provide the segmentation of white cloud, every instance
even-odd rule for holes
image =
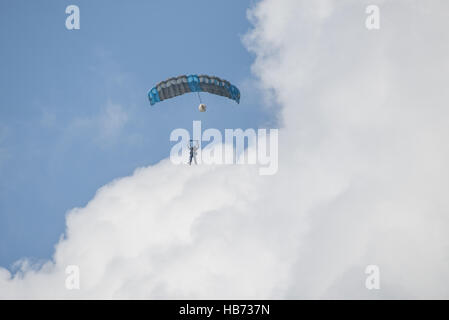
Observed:
[[[77,136],[82,132],[89,132],[96,143],[102,146],[107,146],[115,142],[122,132],[127,123],[129,118],[128,113],[123,107],[122,105],[110,102],[109,100],[104,106],[102,106],[98,113],[91,116],[79,117],[74,119],[69,125],[67,130],[67,134]]]
[[[99,122],[100,132],[103,137],[107,137],[114,136],[119,133],[126,123],[128,119],[128,115],[123,109],[121,105],[109,102],[106,107],[102,114],[101,114],[99,118]]]
[[[53,261],[36,270],[26,266],[13,279],[5,269],[0,269],[0,297],[41,298],[400,298],[449,298],[449,209],[448,130],[447,124],[449,35],[448,21],[440,12],[447,12],[449,4],[443,1],[381,1],[381,30],[369,32],[365,27],[365,3],[360,1],[332,1],[264,0],[249,14],[256,28],[245,39],[247,46],[257,55],[253,70],[265,87],[273,89],[281,107],[280,116],[285,126],[280,132],[279,171],[276,176],[259,176],[255,166],[173,166],[167,159],[152,167],[139,169],[130,177],[117,180],[101,188],[86,207],[72,210],[67,217],[67,235],[57,245]],[[80,265],[82,290],[69,291],[64,288],[66,265]],[[371,264],[380,266],[381,288],[378,292],[365,289],[365,267]]]

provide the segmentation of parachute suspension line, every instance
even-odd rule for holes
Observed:
[[[201,97],[199,92],[197,90],[198,99],[199,97],[200,104],[202,104],[202,102]]]

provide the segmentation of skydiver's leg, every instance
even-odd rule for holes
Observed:
[[[190,155],[189,164],[190,166],[192,162],[193,155]]]
[[[193,158],[194,160],[196,166],[197,164],[197,160],[195,155]]]

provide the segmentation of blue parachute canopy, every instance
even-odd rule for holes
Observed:
[[[237,87],[231,84],[227,81],[214,76],[202,75],[181,75],[181,76],[170,78],[159,83],[148,92],[148,96],[151,106],[158,102],[168,99],[190,92],[206,92],[226,97],[231,99],[239,103],[240,99],[240,92]]]

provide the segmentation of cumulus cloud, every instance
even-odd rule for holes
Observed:
[[[67,214],[67,232],[56,246],[53,259],[37,267],[23,261],[15,275],[0,267],[0,297],[9,298],[449,298],[449,215],[448,125],[449,29],[445,15],[449,8],[445,1],[377,1],[381,11],[381,29],[369,31],[365,27],[365,7],[374,2],[354,1],[263,0],[247,13],[254,26],[244,39],[245,45],[257,56],[252,69],[264,88],[272,91],[279,107],[279,118],[283,126],[279,133],[279,172],[273,176],[259,176],[255,165],[176,167],[167,159],[154,166],[137,169],[132,176],[116,180],[100,189],[86,207],[74,209]],[[365,266],[379,265],[381,290],[366,290]],[[78,265],[80,269],[80,290],[66,290],[66,265]]]

